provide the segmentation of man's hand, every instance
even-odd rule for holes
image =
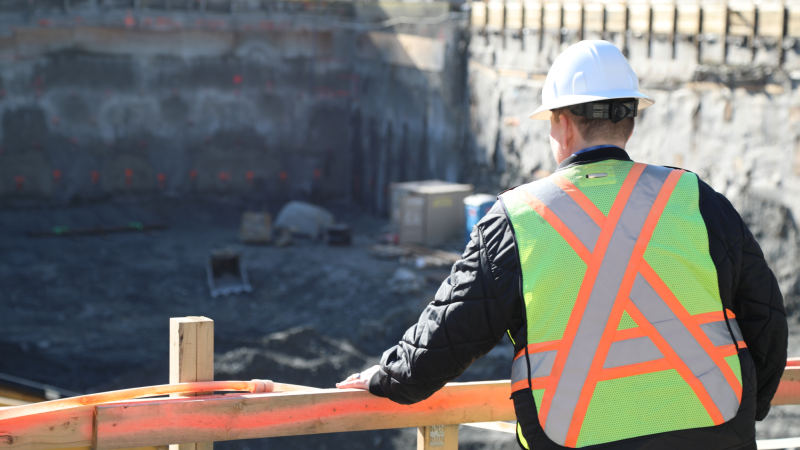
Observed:
[[[362,372],[351,375],[346,379],[340,383],[335,384],[338,389],[356,389],[369,390],[369,382],[372,376],[380,369],[380,365],[375,365]]]

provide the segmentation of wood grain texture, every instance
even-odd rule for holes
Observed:
[[[201,316],[190,316],[179,318],[170,318],[170,383],[176,383],[206,381],[214,381],[214,324],[212,320]],[[170,445],[169,450],[213,450],[213,442],[190,442]],[[174,394],[173,397],[183,396],[190,397],[201,395],[206,395],[206,393],[198,393],[194,394]]]
[[[458,450],[458,437],[459,425],[436,425],[432,426],[417,427],[417,450]]]
[[[97,429],[95,450],[107,450],[143,446],[152,446],[199,441],[217,441],[339,432],[426,426],[432,424],[452,425],[461,423],[515,420],[513,404],[508,397],[510,389],[509,380],[489,382],[450,384],[427,400],[414,405],[400,405],[362,391],[336,389],[279,393],[212,396],[201,399],[184,398],[151,400],[146,402],[123,402],[98,406],[96,415]]]
[[[783,373],[778,389],[771,403],[773,405],[777,405],[800,404],[800,366],[792,365],[792,361],[790,361]]]
[[[0,449],[29,450],[46,450],[70,447],[87,447],[91,445],[94,407],[90,406],[82,406],[64,410],[19,417],[0,421]]]

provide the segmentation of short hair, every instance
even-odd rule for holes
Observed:
[[[626,141],[630,138],[634,128],[634,118],[631,117],[623,119],[615,124],[609,119],[592,119],[582,116],[576,116],[566,107],[551,110],[556,122],[560,122],[560,115],[564,114],[569,115],[571,120],[575,123],[580,134],[585,141],[596,141],[604,138],[610,141]]]

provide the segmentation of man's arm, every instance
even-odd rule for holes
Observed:
[[[502,338],[508,328],[515,332],[522,324],[519,296],[518,260],[511,230],[499,201],[472,232],[471,239],[461,259],[453,267],[450,276],[442,283],[433,302],[428,305],[415,325],[408,329],[400,342],[383,354],[380,367],[372,376],[369,383],[370,392],[402,404],[410,404],[422,401],[462,374],[474,361],[489,352]]]
[[[771,401],[776,391],[786,363],[788,330],[783,298],[774,275],[767,263],[759,245],[739,214],[726,198],[704,183],[700,184],[701,211],[708,227],[710,252],[718,269],[720,292],[724,306],[732,310],[755,365],[757,388],[756,420],[762,420],[768,415]]]
[[[768,266],[761,249],[750,231],[742,220],[741,225],[744,238],[742,246],[742,262],[738,285],[733,298],[733,311],[756,367],[757,389],[757,401],[756,420],[763,420],[768,414],[771,401],[778,387],[787,360],[788,328],[783,299],[775,276]]]

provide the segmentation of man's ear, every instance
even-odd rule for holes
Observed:
[[[574,141],[576,136],[575,137],[576,129],[575,124],[571,117],[567,114],[562,114],[561,118],[564,123],[563,126],[563,143],[562,143],[565,148],[570,148]]]

